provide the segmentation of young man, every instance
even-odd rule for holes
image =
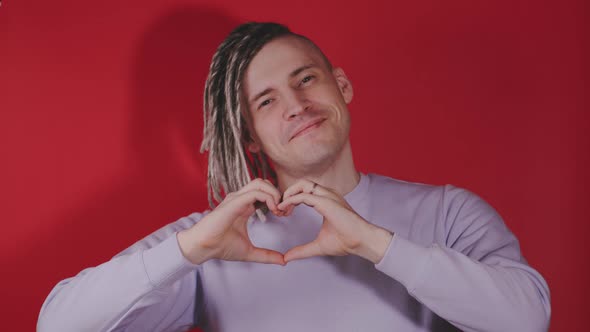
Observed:
[[[342,68],[334,68],[313,42],[275,23],[249,23],[238,27],[222,43],[213,58],[205,92],[205,136],[202,147],[209,152],[209,190],[213,211],[189,215],[151,234],[106,263],[58,283],[40,310],[39,331],[121,330],[132,331],[181,331],[197,325],[208,331],[456,331],[547,331],[550,314],[549,292],[544,279],[522,258],[517,240],[490,206],[472,193],[450,186],[439,187],[403,182],[381,176],[360,174],[355,168],[349,141],[350,120],[347,105],[353,98],[353,89]]]

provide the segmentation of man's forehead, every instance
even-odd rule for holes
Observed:
[[[264,46],[262,48],[251,61],[249,65],[246,69],[244,78],[246,85],[253,85],[264,84],[266,80],[287,75],[301,66],[314,65],[314,67],[325,66],[321,53],[308,42],[296,36],[284,36],[271,41]]]

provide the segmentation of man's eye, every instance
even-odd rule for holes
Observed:
[[[312,75],[307,75],[309,76],[305,76],[301,81],[301,85],[302,84],[306,83],[310,81],[315,77]]]
[[[258,108],[260,109],[261,108],[270,104],[272,100],[273,99],[267,99],[265,100],[261,103],[260,104]]]

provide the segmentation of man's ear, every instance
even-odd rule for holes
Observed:
[[[343,70],[343,69],[339,67],[332,69],[333,75],[336,80],[341,93],[346,103],[349,104],[352,100],[353,94],[353,90],[352,85]]]

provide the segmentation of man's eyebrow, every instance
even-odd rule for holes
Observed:
[[[257,94],[251,99],[250,103],[253,103],[260,98],[265,95],[273,91],[273,89],[271,88],[266,88],[266,89]]]
[[[289,76],[291,78],[296,76],[302,72],[308,69],[315,67],[317,67],[317,65],[312,63],[313,64],[302,65],[304,66],[299,67],[290,73]],[[253,103],[260,98],[265,95],[273,91],[273,89],[271,88],[266,88],[266,89],[256,94],[250,101],[250,103]]]
[[[316,65],[312,63],[313,64],[308,64],[300,67],[296,69],[288,75],[291,77],[291,78],[295,76],[296,76],[301,73],[301,72],[306,70],[318,66]]]

